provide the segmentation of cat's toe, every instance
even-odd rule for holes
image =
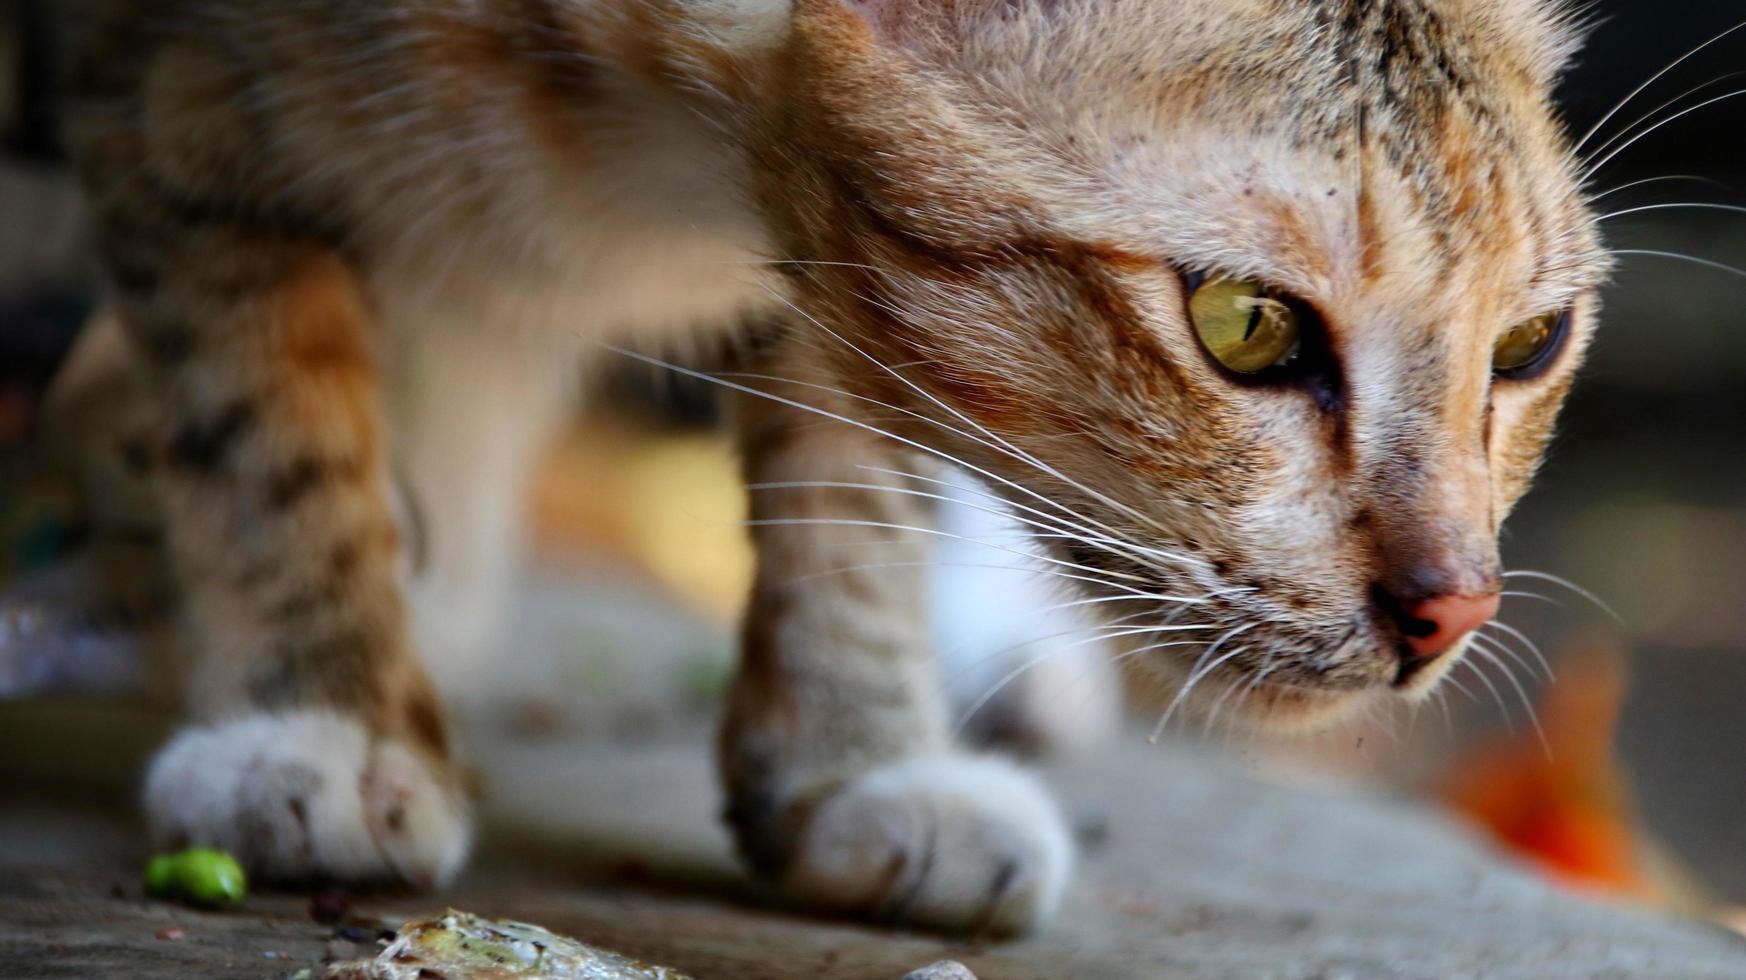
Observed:
[[[395,883],[430,889],[446,882],[461,867],[471,838],[465,800],[450,778],[413,750],[396,742],[372,738],[357,721],[328,711],[264,714],[183,730],[154,758],[146,782],[145,805],[155,844],[166,849],[197,845],[225,848],[258,876],[276,880]]]
[[[1037,929],[1057,908],[1071,872],[1073,850],[1069,830],[1057,806],[1034,777],[1007,763],[987,757],[935,756],[905,760],[870,772],[849,783],[821,803],[808,820],[782,881],[794,896],[825,907],[864,913],[945,930],[1013,934]]]

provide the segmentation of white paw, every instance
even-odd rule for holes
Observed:
[[[931,756],[901,761],[858,777],[820,804],[803,831],[782,884],[796,897],[831,908],[868,913],[943,929],[1014,934],[1034,929],[1050,916],[1059,903],[1072,869],[1073,847],[1068,827],[1056,804],[1034,777],[1009,764],[989,757]]]
[[[182,731],[154,758],[146,781],[145,804],[154,842],[158,847],[213,846],[228,850],[253,873],[269,879],[401,883],[420,888],[440,887],[460,868],[469,847],[470,830],[465,801],[413,751],[396,742],[373,740],[355,720],[323,710],[253,716]]]

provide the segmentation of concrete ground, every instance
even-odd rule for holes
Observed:
[[[1084,867],[1061,917],[1041,935],[1008,943],[957,942],[885,925],[826,920],[788,909],[741,874],[719,823],[704,731],[635,738],[488,736],[473,742],[485,786],[485,842],[461,883],[437,896],[355,896],[354,912],[391,922],[448,908],[523,920],[705,978],[752,980],[819,978],[890,980],[941,957],[958,958],[985,980],[1241,977],[1682,977],[1746,977],[1746,940],[1713,926],[1573,897],[1510,865],[1444,816],[1420,806],[1373,796],[1281,785],[1255,776],[1242,761],[1125,737],[1093,758],[1049,773],[1088,838]],[[117,977],[176,980],[288,976],[323,959],[373,953],[371,932],[340,933],[311,921],[302,895],[258,891],[237,913],[203,912],[144,898],[138,874],[146,853],[130,799],[136,765],[169,728],[163,714],[114,704],[42,702],[0,707],[0,977]]]
[[[452,906],[487,915],[516,917],[712,979],[867,978],[890,980],[939,957],[960,958],[983,978],[1334,977],[1746,977],[1746,941],[1708,924],[1572,897],[1515,867],[1436,809],[1372,795],[1277,784],[1246,761],[1147,745],[1136,735],[1050,775],[1088,834],[1084,868],[1060,919],[1040,936],[1006,944],[956,943],[886,925],[828,921],[786,908],[744,877],[714,816],[718,805],[707,762],[709,690],[721,680],[722,638],[594,583],[592,607],[537,603],[535,647],[564,653],[519,664],[496,699],[467,716],[486,791],[484,841],[465,879],[443,896],[354,896],[361,920],[395,921]],[[1641,681],[1622,741],[1656,828],[1693,857],[1694,870],[1739,902],[1746,875],[1736,801],[1742,784],[1740,628],[1742,466],[1720,447],[1738,445],[1740,332],[1714,329],[1737,318],[1738,296],[1717,279],[1675,277],[1659,266],[1629,276],[1572,415],[1566,442],[1515,527],[1514,560],[1568,570],[1626,607]],[[0,977],[283,978],[328,956],[366,955],[375,947],[370,932],[339,933],[308,918],[306,896],[257,891],[238,913],[206,913],[144,899],[137,876],[147,854],[133,806],[138,769],[173,721],[135,700],[0,701]],[[78,295],[89,280],[63,175],[0,169],[0,206],[27,235],[0,235],[0,300],[26,285]],[[113,647],[93,643],[62,662],[88,690],[93,676],[137,688],[145,671],[116,669]],[[1647,229],[1640,242],[1739,263],[1739,237],[1695,240],[1673,227]],[[0,614],[0,697],[63,681],[13,658]],[[666,624],[661,676],[650,681],[647,624]]]

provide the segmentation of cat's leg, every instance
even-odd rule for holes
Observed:
[[[186,685],[195,724],[176,735],[151,763],[144,798],[158,845],[206,844],[227,848],[262,876],[287,879],[392,880],[424,887],[442,882],[461,865],[469,840],[468,808],[451,759],[443,714],[409,641],[402,594],[401,535],[392,511],[370,305],[352,265],[329,247],[137,194],[105,211],[106,253],[117,285],[120,314],[138,351],[162,422],[158,478],[173,560],[189,601],[198,649]]]
[[[395,421],[395,470],[406,522],[416,530],[415,573],[408,593],[417,648],[442,693],[458,708],[477,693],[490,693],[487,675],[511,641],[504,635],[514,584],[520,580],[525,492],[531,470],[548,447],[570,403],[582,365],[575,344],[508,321],[500,331],[481,330],[476,322],[456,322],[455,313],[415,304],[395,315],[390,334],[417,332],[418,338],[392,366],[392,416]]]
[[[741,666],[731,691],[721,748],[730,819],[748,860],[793,895],[810,903],[955,930],[1019,932],[1035,927],[1057,906],[1072,867],[1072,841],[1060,809],[1033,776],[1000,759],[967,753],[954,745],[925,624],[927,534],[898,528],[927,526],[927,499],[898,493],[906,481],[870,470],[914,468],[918,461],[880,437],[769,401],[746,398],[736,407],[749,484],[860,483],[884,488],[807,487],[755,490],[751,501],[759,568],[744,635]],[[800,397],[836,411],[853,410],[808,391]]]

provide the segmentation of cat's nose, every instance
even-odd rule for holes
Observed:
[[[1493,618],[1499,609],[1500,597],[1497,591],[1474,595],[1439,595],[1413,600],[1387,603],[1408,651],[1415,657],[1427,660],[1437,657],[1451,649],[1466,635]]]

